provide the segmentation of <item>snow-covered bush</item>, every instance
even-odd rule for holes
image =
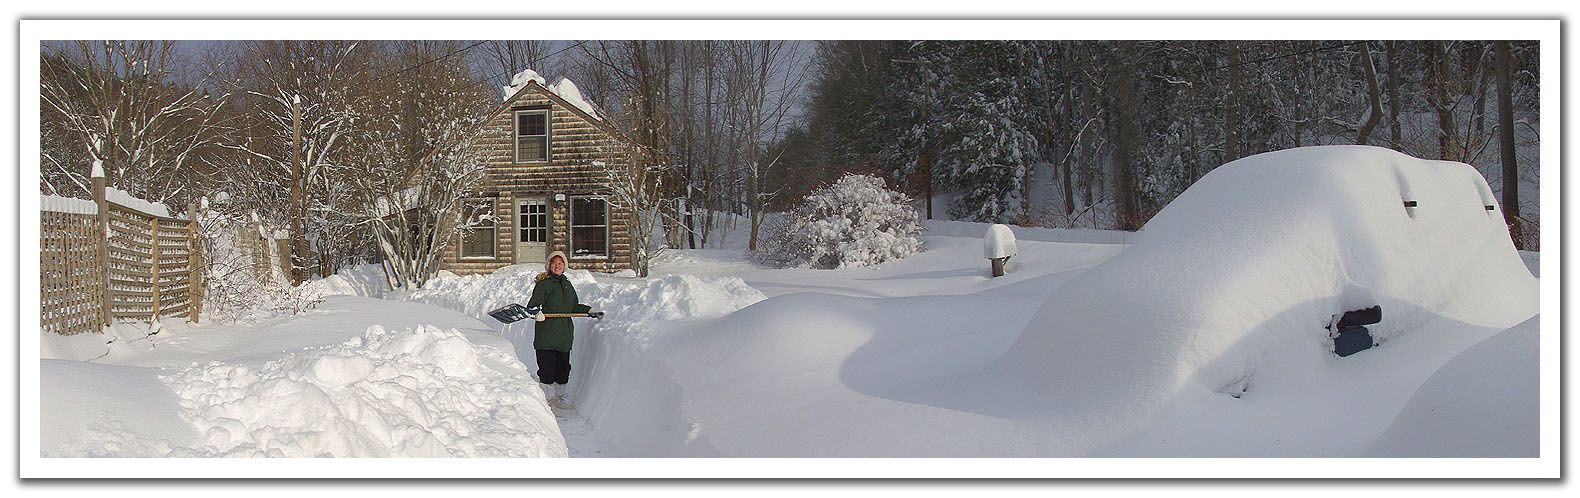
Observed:
[[[910,198],[902,193],[887,189],[882,180],[874,176],[849,174],[841,178],[831,185],[813,192],[798,206],[776,223],[770,226],[762,247],[754,254],[757,259],[782,266],[808,266],[827,269],[832,268],[869,266],[906,257],[920,250],[920,221]]]
[[[256,217],[229,214],[216,210],[205,214],[200,220],[199,236],[203,247],[204,269],[204,297],[202,319],[223,323],[245,322],[275,315],[296,314],[312,308],[322,300],[319,290],[305,287],[292,287],[284,270],[278,263],[278,254],[271,251],[266,259],[261,259],[265,254],[253,251],[258,244],[277,247],[276,239],[260,227]],[[242,237],[255,237],[259,240],[253,244],[244,243]]]

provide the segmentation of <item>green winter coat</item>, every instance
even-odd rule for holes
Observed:
[[[590,311],[590,307],[578,303],[578,297],[573,286],[563,274],[555,275],[549,272],[543,272],[536,277],[532,295],[526,306],[530,308],[542,304],[544,313],[584,313]],[[568,352],[572,349],[574,326],[571,318],[548,318],[535,324],[534,349],[547,349]]]

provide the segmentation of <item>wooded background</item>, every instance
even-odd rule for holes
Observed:
[[[92,161],[103,161],[110,186],[147,200],[185,207],[219,191],[227,194],[225,209],[257,213],[267,226],[290,227],[297,253],[317,256],[296,266],[322,273],[381,258],[421,258],[387,246],[395,230],[430,231],[439,251],[450,233],[442,216],[418,217],[390,227],[388,202],[417,178],[432,179],[419,203],[433,213],[449,213],[481,175],[465,151],[469,130],[499,103],[512,74],[530,68],[550,79],[569,77],[609,123],[638,143],[644,215],[666,228],[662,247],[710,247],[725,237],[746,237],[754,247],[766,213],[784,210],[812,190],[851,172],[876,174],[921,200],[924,216],[1042,226],[1134,230],[1202,175],[1224,162],[1266,151],[1319,144],[1370,144],[1425,158],[1461,161],[1477,166],[1500,196],[1517,245],[1539,250],[1538,44],[1521,41],[307,41],[218,42],[132,41],[45,42],[42,47],[41,193],[88,199]]]

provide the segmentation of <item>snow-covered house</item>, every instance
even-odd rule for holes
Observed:
[[[611,172],[627,165],[634,147],[631,141],[605,121],[581,95],[575,84],[563,77],[550,84],[529,69],[514,76],[510,86],[504,88],[504,100],[475,132],[480,134],[475,142],[485,163],[486,177],[468,212],[473,225],[483,227],[467,231],[443,258],[441,268],[460,274],[487,273],[509,265],[544,262],[548,253],[558,250],[570,255],[569,268],[611,272],[632,267],[631,213],[612,198]]]

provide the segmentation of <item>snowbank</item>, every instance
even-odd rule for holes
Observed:
[[[1496,211],[1486,211],[1486,182],[1468,165],[1416,159],[1385,149],[1357,145],[1293,149],[1257,155],[1226,164],[1201,179],[1154,217],[1127,250],[1079,276],[1053,294],[1033,316],[1023,335],[988,374],[994,380],[1026,388],[1030,409],[1059,422],[1047,440],[1079,453],[1086,444],[1139,429],[1179,396],[1240,398],[1327,388],[1353,363],[1333,357],[1324,326],[1334,313],[1380,304],[1386,318],[1371,330],[1384,351],[1403,346],[1387,378],[1395,382],[1422,381],[1435,366],[1482,335],[1518,323],[1536,313],[1537,286],[1515,252]],[[1309,417],[1343,420],[1346,407],[1315,407]],[[1387,412],[1388,397],[1382,395],[1369,413]],[[1413,215],[1403,209],[1406,199],[1420,202]],[[1433,335],[1405,344],[1411,334]]]
[[[571,270],[564,273],[574,286],[581,301],[596,310],[606,312],[606,318],[595,323],[597,333],[615,334],[642,344],[652,340],[657,327],[649,326],[656,321],[719,317],[766,298],[762,293],[748,286],[737,277],[702,278],[689,275],[664,275],[646,279],[635,279],[596,275],[586,270]],[[398,298],[443,306],[497,324],[486,312],[513,303],[525,304],[530,300],[534,277],[543,270],[539,265],[512,265],[490,274],[461,276],[445,275],[430,280],[424,288],[400,295]],[[508,333],[531,336],[531,325],[522,324],[510,327]]]
[[[707,329],[692,325],[728,315],[766,298],[738,277],[699,277],[688,275],[665,275],[644,279],[624,278],[573,270],[566,272],[581,301],[608,314],[603,320],[577,319],[568,396],[577,406],[577,410],[599,433],[600,437],[618,446],[626,456],[660,456],[684,444],[685,427],[676,428],[682,419],[680,404],[682,389],[663,368],[661,355],[649,353],[655,345],[684,340],[690,335]],[[390,298],[423,302],[456,310],[497,326],[514,345],[521,361],[534,362],[532,346],[533,323],[525,321],[503,326],[486,315],[487,311],[512,303],[526,303],[530,298],[534,277],[543,270],[540,265],[514,265],[486,275],[444,276],[430,280],[422,290],[392,294]]]
[[[1139,233],[1116,230],[1106,230],[1009,226],[1010,230],[1017,240],[1024,241],[1056,242],[1098,244],[1114,244],[1118,245],[1129,244]],[[983,223],[956,221],[935,219],[923,221],[925,235],[940,236],[981,238],[983,231]]]
[[[179,396],[184,415],[196,425],[200,435],[194,447],[173,449],[172,456],[380,457],[393,456],[418,457],[476,456],[481,457],[566,457],[564,442],[536,384],[510,353],[472,344],[457,330],[425,326],[395,331],[374,325],[361,336],[336,345],[308,349],[255,368],[217,361],[183,368],[162,377]]]
[[[99,457],[166,456],[175,448],[192,444],[197,436],[193,426],[181,418],[179,400],[157,377],[158,368],[100,364],[87,362],[44,359],[41,365],[39,410],[46,415],[40,425],[40,453],[46,457]]]
[[[1540,456],[1539,323],[1539,315],[1476,345],[1445,364],[1415,392],[1392,426],[1379,439],[1367,457],[1415,457],[1534,458]]]
[[[376,264],[365,264],[345,268],[330,276],[305,283],[303,287],[309,287],[319,295],[326,296],[339,295],[381,298],[389,292],[389,285],[386,277],[380,267]],[[442,271],[441,275],[454,275]]]

